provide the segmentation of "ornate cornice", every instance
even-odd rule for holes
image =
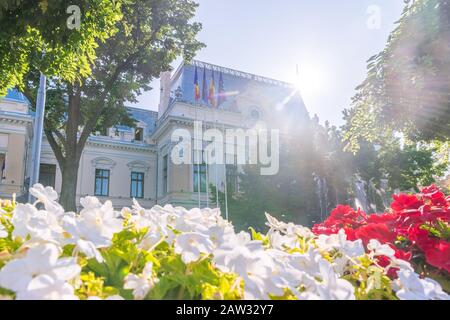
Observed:
[[[88,139],[87,144],[88,146],[95,147],[102,147],[115,150],[136,151],[143,152],[147,152],[156,153],[156,147],[152,145],[148,144],[134,144],[130,142],[114,141],[100,140],[96,140]]]
[[[91,159],[91,163],[94,168],[104,168],[112,170],[116,165],[117,163],[111,159],[106,157],[98,157],[92,160]]]
[[[6,114],[2,112],[0,112],[0,122],[5,123],[12,124],[16,124],[27,125],[32,123],[33,122],[33,118],[29,115],[14,115]]]

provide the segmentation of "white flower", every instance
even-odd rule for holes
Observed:
[[[269,299],[269,293],[274,290],[279,291],[277,287],[272,283],[270,279],[274,265],[272,257],[264,251],[261,241],[251,241],[243,244],[231,243],[218,248],[214,252],[214,257],[213,259],[215,266],[224,272],[234,272],[244,280],[244,298],[252,300],[259,299]]]
[[[126,276],[124,280],[125,281],[124,288],[127,289],[132,289],[135,299],[141,300],[145,298],[149,291],[154,285],[156,281],[152,274],[152,270],[153,266],[151,262],[148,262],[145,266],[143,271],[140,275],[136,275],[131,273]]]
[[[293,224],[294,223],[286,223],[279,221],[268,213],[265,213],[267,220],[266,225],[269,226],[272,231],[278,231],[283,234],[285,234],[289,236],[294,236],[306,238],[311,238],[315,235],[311,232],[311,230],[305,227]]]
[[[55,201],[58,199],[58,194],[53,188],[49,186],[45,187],[41,184],[36,184],[28,190],[32,195],[37,198],[38,201],[44,204],[45,209],[53,213],[58,216],[63,214],[64,210],[62,206]]]
[[[450,300],[450,296],[444,292],[439,284],[435,281],[431,279],[420,279],[419,275],[411,271],[407,270],[401,270],[396,274],[398,274],[397,289],[396,293],[397,297],[403,300]]]
[[[77,245],[75,249],[82,252],[89,258],[95,258],[100,262],[104,261],[100,253],[97,249],[110,246],[114,234],[120,232],[123,228],[123,223],[121,219],[115,218],[114,210],[110,201],[105,202],[103,205],[94,197],[87,197],[79,201],[85,206],[80,215],[68,214],[63,218],[63,224],[64,228],[72,237],[66,241]]]
[[[371,239],[368,244],[367,247],[371,252],[372,257],[373,256],[385,256],[389,258],[394,259],[395,257],[395,251],[389,245],[385,244],[381,244],[378,240],[374,239]]]
[[[50,275],[41,274],[32,279],[27,286],[25,290],[22,290],[17,293],[16,299],[19,300],[78,300],[78,297],[74,294],[74,290],[73,286],[66,282],[66,281],[49,276]]]
[[[260,241],[249,241],[251,242],[239,244],[235,243],[225,244],[214,251],[214,256],[213,260],[215,265],[224,272],[234,272],[242,277],[246,277],[249,271],[248,269],[252,267],[257,267],[264,249]]]
[[[364,246],[361,240],[351,241],[347,240],[347,237],[344,230],[342,228],[338,234],[324,235],[319,235],[315,242],[319,249],[319,250],[327,252],[338,251],[341,255],[335,255],[332,265],[336,273],[341,274],[344,272],[346,267],[353,264],[352,259],[353,258],[361,256],[365,254]]]
[[[29,234],[30,238],[30,242],[53,242],[57,244],[61,241],[63,232],[64,231],[58,222],[57,217],[50,211],[39,210],[35,207],[29,204],[18,204],[14,211],[11,221],[14,227],[13,234],[12,232],[13,237],[20,237],[24,240]]]
[[[319,261],[319,266],[321,282],[317,288],[318,290],[318,294],[322,299],[327,300],[355,300],[354,291],[355,289],[351,283],[343,279],[339,279],[337,275],[334,271],[329,263],[324,260]]]
[[[226,243],[235,237],[235,235],[233,227],[227,224],[222,224],[224,225],[219,225],[213,226],[208,229],[207,233],[210,239],[214,244],[215,246],[219,246],[223,244],[224,243]]]
[[[347,237],[344,230],[342,228],[337,234],[325,235],[319,235],[315,242],[321,250],[327,251],[338,250],[343,253],[351,257],[355,257],[359,256],[364,255],[365,251],[361,240],[359,239],[355,241],[351,241],[347,240]]]
[[[137,230],[140,230],[147,227],[148,231],[142,240],[138,245],[139,249],[150,250],[157,244],[162,241],[172,244],[173,240],[175,239],[175,235],[172,230],[168,226],[168,216],[166,213],[162,213],[158,211],[150,210],[146,210],[140,207],[136,200],[133,200],[134,203],[133,208],[133,213],[136,213],[128,219],[133,223]]]
[[[8,237],[8,232],[7,232],[5,227],[0,223],[0,238],[4,238]]]
[[[202,233],[207,232],[208,228],[205,218],[201,210],[197,208],[187,211],[183,208],[177,208],[180,213],[175,220],[174,227],[177,230],[183,232],[189,232]]]
[[[268,285],[270,293],[271,293],[277,296],[282,296],[284,293],[284,289],[289,289],[293,292],[296,292],[298,287],[301,285],[304,274],[305,273],[297,269],[293,268],[288,264],[289,260],[289,254],[283,251],[270,249],[266,251],[273,259],[273,266],[271,269],[271,273],[269,277],[271,284]]]
[[[312,248],[314,247],[309,247],[308,251],[305,254],[297,253],[290,254],[288,263],[290,267],[300,270],[304,272],[313,277],[320,276],[319,263],[320,261],[324,260],[319,251],[319,250]]]
[[[114,234],[123,230],[123,223],[121,219],[116,218],[112,204],[110,201],[106,201],[103,205],[99,202],[92,199],[92,197],[88,197],[90,201],[87,206],[87,200],[80,202],[86,206],[82,211],[81,209],[79,220],[81,229],[88,235],[95,239],[98,237],[111,240]]]
[[[0,286],[25,295],[28,291],[38,288],[43,288],[42,285],[45,284],[49,286],[59,285],[59,281],[67,281],[74,278],[80,273],[81,269],[77,263],[75,258],[58,258],[60,252],[58,247],[53,244],[48,243],[39,245],[28,249],[25,257],[13,260],[7,263],[0,271]],[[56,280],[53,282],[49,282],[48,279],[41,278],[36,282],[31,282],[37,277],[41,275],[45,275]]]
[[[299,242],[299,238],[298,237],[294,235],[294,236],[290,235],[290,236],[280,234],[280,232],[272,230],[270,230],[268,234],[269,240],[272,247],[279,250],[283,250],[286,248],[296,248]]]
[[[49,186],[45,187],[41,184],[37,183],[39,184],[34,184],[29,190],[30,193],[40,201],[44,202],[49,201],[56,201],[58,198],[58,194],[53,188]]]
[[[267,220],[266,225],[270,227],[272,229],[278,231],[285,231],[286,227],[286,223],[279,221],[268,213],[266,211],[265,215]]]
[[[199,233],[189,232],[182,234],[178,235],[175,241],[174,247],[177,254],[181,254],[183,262],[187,264],[191,262],[197,261],[202,253],[207,255],[211,253],[213,249],[213,244],[208,236]]]
[[[242,231],[236,234],[234,232],[230,233],[229,232],[222,243],[221,247],[225,248],[229,248],[230,247],[244,245],[250,242],[251,242],[251,236],[248,232]]]

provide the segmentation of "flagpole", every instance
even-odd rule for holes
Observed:
[[[41,71],[40,75],[39,86],[37,97],[36,106],[36,112],[34,125],[34,129],[32,151],[32,170],[30,178],[30,183],[29,187],[31,187],[39,181],[40,158],[42,141],[44,120],[45,109],[46,93],[46,77]],[[28,201],[32,204],[34,197],[28,192]]]
[[[204,153],[206,159],[205,161],[206,179],[206,207],[209,208],[209,178],[208,161],[208,155],[205,151],[205,155]]]
[[[198,203],[198,207],[201,208],[201,183],[200,178],[201,180],[200,169],[200,150],[198,150],[198,146],[199,142],[197,141],[195,141],[196,149],[197,158],[196,156],[197,166],[197,185]],[[195,122],[197,122],[197,114],[198,102],[195,106]],[[194,131],[195,129],[195,124],[194,126]],[[196,136],[194,133],[194,137]]]
[[[218,180],[218,173],[217,152],[217,140],[215,136],[214,143],[214,147],[216,159],[215,164],[215,179],[216,197],[216,208],[219,208],[219,199]],[[216,114],[216,110],[214,110],[214,126],[215,132],[217,129],[216,125],[217,123]],[[223,153],[222,154],[223,156]]]
[[[225,201],[225,216],[227,221],[229,219],[228,210],[228,203],[227,186],[227,175],[226,177],[227,172],[226,163],[226,159],[224,162],[224,179],[225,183],[224,187]],[[222,124],[223,128],[223,132],[225,132],[225,128],[224,124]],[[226,151],[225,152],[226,154]]]
[[[194,148],[196,152],[194,156],[194,162],[197,161],[197,176],[198,182],[197,180],[198,207],[200,210],[201,206],[201,197],[200,192],[201,194],[200,167],[200,157],[198,145],[200,143],[196,140],[197,134],[196,130],[197,116],[197,109],[199,106],[199,88],[198,77],[197,66],[195,66],[195,73],[194,78],[195,92],[194,97],[195,101],[194,108],[194,124],[193,128],[194,132]]]

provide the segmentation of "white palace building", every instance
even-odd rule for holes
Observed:
[[[269,128],[280,129],[280,136],[289,134],[289,130],[300,126],[310,118],[300,95],[293,85],[283,82],[198,61],[181,64],[176,71],[161,74],[161,90],[158,112],[130,107],[128,111],[136,121],[136,128],[120,126],[108,129],[107,133],[91,135],[82,154],[78,175],[77,198],[92,194],[103,200],[110,199],[115,207],[130,206],[132,198],[137,198],[143,206],[150,207],[156,204],[163,205],[169,203],[190,208],[198,205],[199,199],[202,206],[210,205],[209,184],[216,185],[220,191],[231,182],[239,190],[238,174],[240,166],[227,164],[217,165],[175,164],[170,160],[171,151],[175,144],[170,138],[174,129],[183,128],[192,132],[194,121],[202,121],[203,127],[224,130],[228,128],[248,129],[262,123]],[[31,151],[34,116],[27,101],[22,94],[11,90],[6,97],[0,99],[0,198],[10,198],[14,193],[22,201],[26,199],[31,169]],[[61,188],[61,172],[55,157],[44,136],[41,153],[39,182],[53,187],[59,192]]]

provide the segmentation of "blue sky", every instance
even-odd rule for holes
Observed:
[[[349,106],[355,87],[365,79],[367,59],[384,48],[388,35],[395,27],[394,22],[399,19],[404,5],[403,0],[198,0],[200,6],[195,19],[203,24],[203,29],[198,38],[208,46],[198,53],[196,59],[288,82],[300,82],[300,88],[307,107],[311,115],[317,114],[322,122],[328,120],[334,124],[342,124],[342,110]],[[139,97],[139,101],[135,106],[153,110],[157,110],[159,98],[159,80],[152,84],[154,89]],[[297,81],[296,70],[297,63],[299,67],[300,81]],[[172,66],[177,67],[180,61],[176,61]]]

